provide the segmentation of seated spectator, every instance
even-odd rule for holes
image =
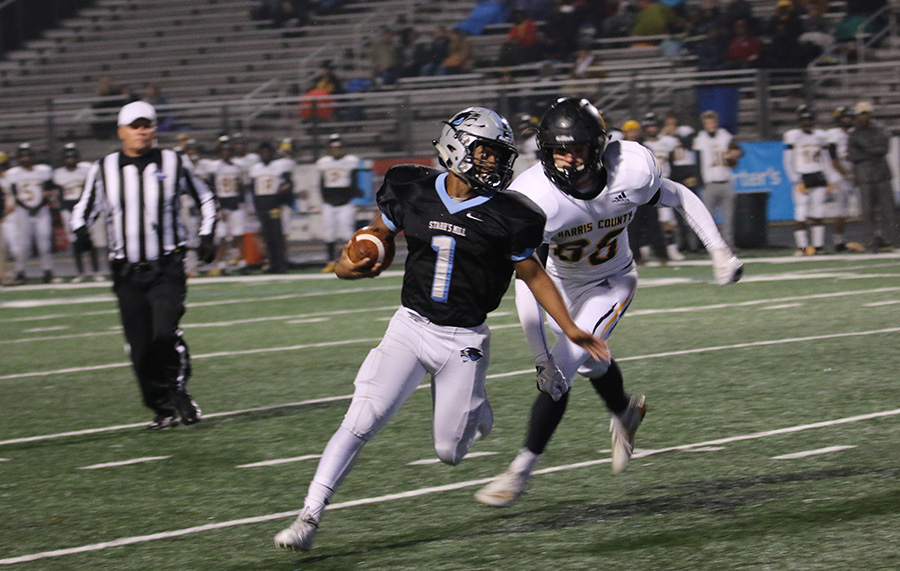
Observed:
[[[727,52],[728,40],[721,26],[714,26],[708,29],[705,36],[692,44],[692,48],[697,58],[697,69],[700,71],[711,71],[722,70],[726,68],[726,61],[725,56]]]
[[[423,66],[430,62],[430,43],[424,38],[412,27],[407,27],[401,31],[399,51],[400,55],[400,66],[399,73],[401,77],[413,77],[419,75]]]
[[[728,45],[726,57],[727,67],[735,69],[751,68],[756,67],[759,56],[762,48],[762,44],[759,38],[749,32],[747,23],[743,20],[736,20],[734,24],[732,38]]]
[[[419,73],[423,76],[428,76],[437,75],[445,58],[449,55],[450,35],[445,26],[437,26],[433,35],[428,45],[426,61],[422,66]]]
[[[722,25],[722,15],[717,0],[704,0],[702,6],[697,10],[692,11],[687,27],[687,35],[692,38],[705,35],[710,28]]]
[[[165,110],[165,106],[169,104],[168,96],[164,95],[157,84],[147,82],[144,87],[142,100],[147,102],[154,106],[157,111],[157,126],[156,130],[159,132],[170,132],[174,130],[175,126],[175,117]],[[163,111],[159,112],[162,106]]]
[[[721,18],[722,23],[727,30],[733,30],[736,22],[739,20],[743,20],[747,29],[750,34],[755,36],[760,33],[760,28],[758,20],[753,13],[752,6],[748,0],[729,0],[725,6]]]
[[[631,0],[624,0],[619,4],[616,13],[604,19],[603,28],[600,35],[603,37],[625,37],[629,36],[633,27],[638,8],[636,4]]]
[[[543,33],[545,45],[545,51],[549,57],[563,61],[571,60],[578,47],[580,29],[587,16],[587,12],[578,0],[557,0],[554,4],[552,11],[543,27]]]
[[[793,69],[805,67],[808,62],[801,48],[799,38],[803,31],[802,23],[794,8],[792,0],[778,0],[774,14],[769,20],[766,27],[766,34],[768,41],[763,50],[764,63],[766,67],[782,69]]]
[[[342,83],[335,73],[334,66],[330,60],[325,60],[322,63],[319,71],[315,77],[310,87],[310,90],[317,90],[322,94],[340,94],[344,92]]]
[[[552,10],[553,0],[512,0],[510,3],[512,9],[517,9],[525,11],[532,19],[539,21],[543,21],[548,18]]]
[[[504,3],[496,0],[478,0],[467,18],[453,27],[462,30],[469,36],[480,36],[485,26],[507,23],[508,19],[508,13]]]
[[[369,57],[374,80],[377,85],[391,85],[395,83],[398,76],[400,64],[400,57],[399,46],[396,40],[394,32],[388,28],[383,28],[379,35],[374,39],[369,48]]]
[[[639,11],[635,17],[634,24],[631,30],[631,35],[635,37],[664,35],[675,32],[681,25],[680,20],[672,9],[657,0],[640,0],[638,3]]]
[[[807,7],[807,14],[803,24],[803,33],[798,37],[802,47],[810,61],[824,53],[833,54],[836,43],[832,26],[825,17],[821,5],[817,3],[810,3]]]
[[[513,22],[508,35],[501,47],[498,59],[497,66],[513,66],[531,62],[539,58],[540,36],[535,22],[523,10],[515,10],[512,16]]]
[[[442,75],[464,73],[470,71],[474,64],[474,58],[471,44],[465,32],[455,27],[450,33],[450,41],[448,55],[443,61],[438,74]]]

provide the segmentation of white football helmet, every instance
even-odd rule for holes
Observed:
[[[483,107],[469,107],[453,116],[450,121],[444,122],[440,138],[432,142],[438,151],[440,161],[443,166],[465,180],[473,190],[479,193],[487,193],[505,190],[511,182],[513,173],[512,166],[518,154],[515,147],[513,132],[507,120],[494,111]],[[487,147],[496,152],[494,163],[476,158],[476,149],[481,146]]]

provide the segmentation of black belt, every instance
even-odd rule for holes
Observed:
[[[179,262],[184,251],[184,247],[178,247],[170,253],[163,256],[155,260],[133,263],[129,263],[125,260],[118,259],[112,260],[110,264],[113,270],[119,273],[127,275],[138,273],[144,273],[156,270],[166,266],[173,261],[177,257]]]

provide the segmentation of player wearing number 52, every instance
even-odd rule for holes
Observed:
[[[419,166],[401,166],[390,169],[376,197],[380,213],[371,225],[388,230],[390,235],[404,231],[408,247],[400,307],[391,320],[382,342],[368,354],[355,379],[355,392],[344,420],[325,448],[301,512],[294,524],[276,535],[275,545],[296,550],[309,550],[323,511],[361,450],[415,390],[426,374],[431,374],[433,391],[433,440],[438,459],[452,466],[460,462],[476,439],[488,436],[494,420],[484,387],[490,356],[490,333],[485,323],[486,314],[496,309],[514,273],[527,284],[572,342],[596,359],[609,360],[606,344],[575,325],[565,308],[562,297],[534,254],[541,242],[545,218],[533,203],[518,193],[506,192],[516,154],[512,132],[507,121],[492,110],[475,106],[457,113],[444,125],[439,139],[434,142],[446,173]],[[352,263],[346,245],[334,272],[342,279],[378,276],[382,268],[371,258]]]
[[[576,324],[606,341],[634,298],[638,275],[626,231],[640,205],[676,208],[712,254],[715,278],[722,286],[739,280],[742,267],[716,229],[715,222],[698,197],[686,187],[663,177],[653,152],[634,141],[608,141],[601,114],[585,99],[563,98],[556,101],[543,116],[538,133],[540,163],[523,172],[510,186],[536,203],[547,216],[542,241],[549,246],[547,271],[563,296]],[[582,348],[561,335],[555,317],[550,327],[559,339],[550,351],[544,331],[544,316],[528,287],[516,280],[516,303],[523,330],[534,355],[539,393],[533,407],[524,446],[506,472],[475,494],[478,501],[495,507],[506,506],[524,493],[528,479],[566,410],[569,389],[576,372],[587,377],[612,414],[612,470],[619,473],[626,467],[633,450],[634,436],[646,410],[643,397],[629,397],[624,390],[622,374],[614,359],[595,360]]]

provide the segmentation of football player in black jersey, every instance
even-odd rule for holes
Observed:
[[[427,373],[431,375],[434,406],[433,441],[439,460],[454,465],[461,461],[474,441],[489,434],[493,420],[484,385],[490,354],[490,333],[485,323],[486,314],[498,307],[514,273],[530,287],[536,298],[572,341],[598,359],[609,359],[607,344],[575,326],[561,296],[534,253],[542,241],[545,218],[534,203],[517,193],[503,192],[510,183],[516,152],[509,122],[492,110],[476,107],[463,110],[444,124],[440,138],[434,143],[446,173],[415,165],[390,168],[376,198],[380,214],[371,224],[393,233],[404,232],[408,246],[400,307],[391,320],[382,342],[368,354],[354,381],[355,393],[341,426],[326,446],[305,500],[303,509],[294,524],[275,535],[275,545],[296,550],[310,550],[323,510],[350,469],[360,451],[415,390]],[[375,276],[383,269],[369,258],[353,264],[345,247],[334,273],[344,280]]]

